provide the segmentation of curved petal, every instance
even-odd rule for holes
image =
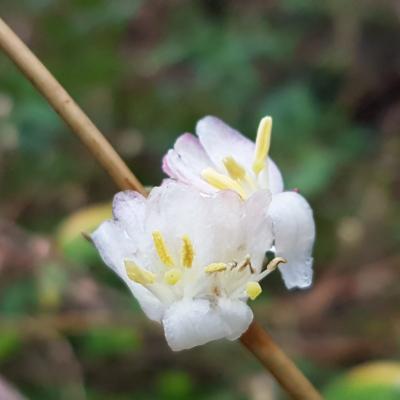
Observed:
[[[91,238],[105,264],[117,273],[119,276],[124,277],[125,273],[124,260],[134,257],[135,249],[129,237],[118,222],[111,220],[103,222],[92,234]]]
[[[212,166],[212,162],[201,145],[198,138],[188,133],[185,133],[179,137],[176,141],[173,149],[169,150],[163,159],[162,168],[165,173],[172,178],[188,184],[194,185],[204,192],[211,192],[215,191],[212,187],[205,182],[201,177],[202,170],[208,167]]]
[[[147,317],[151,320],[161,323],[166,308],[164,304],[155,296],[147,289],[141,285],[126,278],[125,281],[134,296],[138,302],[141,308]]]
[[[266,182],[265,187],[261,184],[260,186],[266,189],[269,189],[272,194],[276,194],[282,192],[284,188],[283,178],[279,169],[274,161],[270,158],[268,158],[268,168],[264,169],[260,174],[258,181],[260,182]],[[266,178],[266,171],[268,171],[268,178]]]
[[[223,170],[223,159],[228,156],[233,156],[237,162],[238,162],[248,169],[250,169],[252,164],[255,146],[253,142],[216,117],[212,116],[207,116],[198,121],[196,128],[196,133],[198,136],[201,144],[214,164]]]
[[[187,165],[189,165],[194,171],[198,171],[200,172],[205,168],[211,165],[212,163],[211,161],[197,137],[189,133],[185,133],[178,138],[175,143],[174,148]]]
[[[252,313],[249,307],[244,303],[240,301],[233,301],[226,299],[218,304],[211,304],[207,299],[201,299],[193,300],[185,299],[171,305],[167,310],[163,319],[163,324],[167,341],[172,350],[177,351],[187,349],[226,337],[233,340],[239,337],[248,327],[252,319]]]
[[[248,328],[253,319],[253,313],[251,309],[245,302],[238,300],[232,300],[225,298],[221,298],[218,304],[221,314],[223,320],[227,327],[228,334],[226,336],[228,340],[235,340],[239,338]]]
[[[302,196],[295,192],[283,192],[273,196],[271,204],[268,212],[272,219],[275,242],[276,255],[287,259],[289,263],[281,265],[280,269],[284,282],[288,289],[297,288],[306,288],[311,285],[313,272],[312,267],[313,259],[311,255],[315,236],[315,227],[312,210],[307,202]]]
[[[117,222],[113,221],[106,221],[90,236],[99,252],[101,257],[106,265],[116,272],[127,285],[145,313],[151,319],[160,322],[162,316],[164,312],[165,307],[151,292],[141,285],[130,280],[127,276],[124,264],[125,259],[134,259],[134,247],[130,238]]]
[[[134,191],[127,190],[118,193],[114,196],[113,203],[113,215],[115,219],[130,237],[134,241],[142,233],[144,228],[143,224],[145,215],[146,199],[140,194]]]

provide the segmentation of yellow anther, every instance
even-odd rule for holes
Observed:
[[[220,272],[224,271],[227,269],[227,265],[224,263],[212,263],[205,267],[205,272],[209,273]]]
[[[132,261],[130,261],[126,260],[124,263],[128,277],[133,281],[140,284],[145,285],[151,284],[155,282],[155,274],[142,268],[137,265]]]
[[[178,283],[182,276],[182,271],[176,268],[172,268],[165,273],[164,276],[165,281],[170,285],[174,285],[177,283]]]
[[[265,168],[266,160],[269,151],[270,145],[271,134],[272,124],[272,118],[268,116],[263,118],[260,122],[257,133],[254,160],[252,167],[253,171],[258,174]]]
[[[242,180],[244,179],[246,175],[246,171],[243,166],[236,161],[232,156],[228,156],[223,159],[223,161],[224,165],[230,177],[235,180]]]
[[[165,241],[160,231],[154,231],[152,234],[154,244],[158,255],[162,263],[168,267],[170,267],[174,266],[174,262],[171,256],[165,243]]]
[[[193,263],[193,261],[195,254],[194,250],[193,245],[188,235],[183,235],[182,240],[181,262],[182,265],[187,268],[191,268]]]
[[[231,178],[225,175],[219,173],[211,168],[207,168],[203,170],[201,175],[203,179],[211,185],[218,189],[223,190],[227,189],[236,191],[242,198],[246,198],[246,195],[241,185],[237,182]]]
[[[262,290],[262,289],[259,283],[255,281],[249,281],[246,285],[246,292],[248,296],[251,300],[254,300],[261,294]]]

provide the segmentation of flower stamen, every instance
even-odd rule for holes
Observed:
[[[250,189],[255,190],[256,188],[256,184],[254,180],[246,171],[246,169],[231,156],[226,156],[223,160],[224,165],[227,172],[230,177],[231,178],[241,184],[247,184]]]
[[[202,171],[201,175],[204,180],[211,185],[218,189],[223,190],[232,190],[237,192],[243,199],[247,197],[241,185],[232,178],[225,175],[219,173],[212,168],[207,168]]]
[[[230,267],[230,271],[234,270],[238,265],[238,262],[234,261],[233,262],[229,262],[228,265]]]
[[[220,272],[226,271],[227,267],[228,266],[224,263],[212,263],[205,267],[205,272],[209,273]]]
[[[164,238],[160,231],[154,231],[152,234],[154,245],[158,255],[161,261],[165,266],[170,267],[174,266],[174,261],[171,255],[170,254],[165,242]]]
[[[236,161],[232,156],[228,156],[223,159],[223,161],[224,165],[229,175],[232,179],[237,180],[239,181],[244,179],[246,175],[246,171],[243,166]]]
[[[126,271],[129,278],[130,279],[135,282],[143,285],[147,285],[151,284],[155,282],[155,274],[140,267],[132,261],[127,260],[126,259],[124,263],[125,265]]]
[[[266,164],[266,158],[267,158],[270,146],[271,133],[272,127],[272,118],[266,115],[260,122],[257,133],[254,159],[252,167],[253,171],[257,175],[265,168]]]
[[[180,269],[176,268],[173,268],[169,270],[164,274],[164,278],[166,282],[166,283],[173,286],[174,285],[180,281],[182,276],[182,272]]]
[[[248,296],[251,300],[255,300],[262,292],[262,289],[259,283],[255,281],[248,281],[246,285],[246,292]]]
[[[287,263],[287,261],[285,258],[281,257],[275,257],[268,263],[266,269],[258,276],[258,280],[260,280],[264,279],[264,278],[275,270],[276,270],[278,266],[282,263]]]
[[[182,238],[181,262],[182,266],[183,266],[187,268],[191,268],[193,263],[193,261],[195,254],[193,245],[188,235],[184,235]]]
[[[252,266],[250,257],[251,256],[247,255],[244,261],[239,267],[239,271],[243,271],[246,267],[250,267],[249,268],[252,274],[253,272],[254,274],[254,270]]]
[[[273,271],[282,263],[287,263],[287,261],[285,258],[281,257],[274,257],[267,265],[266,270]]]

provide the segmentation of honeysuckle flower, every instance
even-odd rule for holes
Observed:
[[[244,200],[261,190],[270,191],[273,200],[265,205],[265,211],[271,216],[273,228],[274,250],[276,255],[287,259],[287,263],[280,270],[287,288],[308,288],[312,282],[312,250],[315,237],[315,229],[312,211],[306,200],[299,194],[294,191],[284,191],[283,179],[277,166],[268,156],[270,144],[272,121],[271,117],[264,117],[260,122],[255,143],[250,140],[215,117],[208,116],[198,121],[196,128],[197,137],[189,133],[182,134],[176,141],[173,149],[170,149],[163,159],[163,170],[170,177],[186,184],[195,186],[204,193],[214,193],[220,190],[229,190],[237,192]],[[268,250],[268,242],[264,247]]]
[[[161,187],[154,188],[147,199],[133,191],[121,192],[115,196],[113,203],[113,219],[103,222],[91,237],[104,262],[122,278],[149,318],[162,324],[168,344],[174,350],[186,349],[221,338],[236,339],[247,329],[254,315],[247,303],[248,298],[255,299],[261,292],[260,281],[276,268],[281,259],[275,259],[265,266],[265,246],[271,247],[273,239],[270,219],[264,210],[271,201],[270,192],[262,190],[251,195],[244,201],[233,191],[222,191],[206,195],[193,187],[167,179]]]

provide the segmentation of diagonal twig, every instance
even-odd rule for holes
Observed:
[[[61,117],[70,127],[72,131],[76,134],[121,189],[133,189],[145,195],[145,189],[107,140],[82,110],[48,70],[20,39],[0,17],[0,46],[7,55],[33,84]]]

